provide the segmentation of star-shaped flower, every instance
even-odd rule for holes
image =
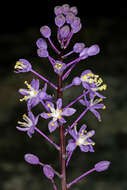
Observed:
[[[56,60],[53,64],[54,72],[55,72],[60,75],[61,75],[66,68],[66,64],[58,60]]]
[[[20,99],[20,101],[24,101],[23,100],[27,101],[27,105],[29,110],[31,110],[31,108],[35,106],[42,100],[51,100],[52,98],[51,96],[46,93],[47,88],[47,84],[46,83],[44,87],[41,91],[39,88],[39,80],[37,79],[33,79],[31,83],[29,85],[27,81],[25,81],[25,85],[26,84],[28,89],[19,89],[19,93],[25,96],[23,97],[25,98]]]
[[[23,120],[26,122],[22,122],[18,121],[18,125],[19,123],[21,125],[21,127],[17,126],[16,128],[21,131],[25,131],[23,132],[27,131],[27,135],[31,138],[34,133],[35,126],[37,125],[38,119],[39,116],[35,117],[32,112],[28,112],[28,117],[25,113],[23,116]]]
[[[89,138],[91,137],[96,133],[94,132],[96,131],[92,130],[88,132],[86,131],[86,127],[88,127],[84,124],[83,124],[78,133],[75,125],[74,129],[70,129],[69,132],[69,133],[73,138],[74,139],[70,139],[68,142],[68,144],[66,148],[66,151],[71,152],[72,152],[77,148],[75,147],[79,146],[81,151],[84,152],[89,152],[87,151],[94,152],[93,145],[95,145],[95,143]]]
[[[103,101],[103,99],[101,98],[98,99],[97,97],[95,100],[95,96],[91,99],[88,101],[85,92],[84,94],[84,100],[80,99],[82,100],[79,100],[80,103],[88,108],[95,116],[100,122],[101,120],[101,118],[99,112],[95,109],[106,109],[106,106],[103,104],[99,102]]]
[[[80,77],[75,77],[72,82],[74,86],[75,85],[80,85],[82,82],[83,87],[88,90],[89,90],[90,96],[90,97],[92,100],[95,95],[101,98],[105,98],[106,97],[102,95],[97,91],[102,91],[107,89],[107,85],[106,84],[102,84],[103,82],[102,78],[98,77],[100,76],[98,75],[93,74],[91,70],[85,70],[81,75]]]
[[[50,132],[53,132],[58,126],[58,121],[61,124],[66,123],[66,120],[62,117],[65,116],[70,116],[74,114],[76,110],[72,108],[68,108],[62,109],[62,100],[63,99],[59,98],[56,103],[56,110],[53,103],[52,102],[48,102],[47,100],[47,106],[49,110],[49,113],[46,113],[44,112],[39,115],[45,119],[51,118],[53,119],[49,122],[48,127]]]

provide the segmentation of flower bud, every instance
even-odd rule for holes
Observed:
[[[62,14],[62,6],[56,6],[54,9],[55,16],[56,15]]]
[[[55,18],[55,24],[59,27],[63,26],[65,22],[65,18],[61,13],[59,16],[58,14]]]
[[[85,44],[83,43],[76,43],[73,48],[74,52],[77,53],[81,53],[85,46]]]
[[[54,173],[53,168],[49,165],[44,165],[43,170],[44,174],[48,179],[52,179],[54,177]]]
[[[101,172],[107,170],[109,168],[110,162],[108,161],[101,161],[98,163],[94,165],[96,166],[94,166],[96,171],[99,172]]]
[[[63,26],[60,30],[60,34],[61,38],[67,38],[68,34],[69,36],[70,30],[70,29],[68,25]]]
[[[75,15],[79,14],[78,13],[78,11],[77,7],[74,6],[70,8],[70,11]]]
[[[47,50],[42,48],[38,48],[40,49],[37,49],[37,53],[39,57],[48,57],[48,55],[49,55]]]
[[[69,12],[66,16],[66,21],[67,23],[72,24],[74,20],[75,16],[72,12]]]
[[[82,80],[78,77],[75,77],[72,82],[72,84],[76,86],[80,85],[81,81]]]
[[[80,56],[82,60],[87,58],[88,56],[88,52],[87,54],[88,48],[84,48],[80,54],[79,56]]]
[[[100,51],[100,49],[98,45],[91,45],[93,46],[89,47],[87,52],[89,56],[93,56],[99,53]]]
[[[62,4],[62,8],[63,14],[65,14],[66,15],[69,11],[70,10],[70,6],[68,4],[64,4],[63,6]]]
[[[48,26],[44,25],[46,26],[42,26],[40,29],[41,34],[46,38],[49,38],[51,35],[51,30]]]
[[[17,61],[15,66],[14,67],[15,71],[13,72],[18,73],[23,72],[27,72],[31,71],[32,67],[30,63],[30,62],[25,59],[19,59],[19,61]]]
[[[30,154],[25,154],[24,158],[27,163],[35,165],[39,164],[39,159],[36,155]]]
[[[37,47],[40,48],[47,49],[47,45],[46,41],[42,38],[39,38],[36,43]]]

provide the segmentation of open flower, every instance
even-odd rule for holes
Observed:
[[[31,64],[25,59],[19,59],[19,61],[17,61],[15,67],[14,65],[15,73],[25,72],[29,72],[32,68]]]
[[[60,75],[61,75],[66,68],[66,64],[58,60],[56,60],[53,64],[54,72],[55,72]]]
[[[82,100],[79,100],[80,103],[85,106],[89,108],[89,109],[95,116],[100,122],[101,120],[101,118],[99,112],[98,113],[97,109],[106,109],[106,106],[103,104],[99,102],[103,101],[103,99],[101,98],[96,98],[95,100],[95,96],[91,99],[88,101],[85,93],[84,95],[84,100],[80,99]]]
[[[22,125],[20,126],[22,127],[17,126],[16,128],[20,131],[26,132],[24,131],[26,131],[28,136],[31,138],[34,133],[35,126],[37,125],[38,119],[39,116],[35,117],[32,112],[28,112],[28,117],[25,113],[23,116],[23,120],[26,122],[22,122],[18,121],[18,124]]]
[[[94,132],[96,131],[92,130],[88,132],[86,131],[86,127],[88,127],[84,124],[83,124],[78,133],[75,125],[74,129],[70,129],[69,132],[69,133],[73,138],[74,139],[70,139],[68,142],[68,146],[67,144],[66,150],[69,152],[73,152],[76,148],[78,145],[80,149],[83,152],[94,152],[93,146],[96,144],[89,138],[91,137],[96,133]]]
[[[49,94],[48,96],[46,92],[47,88],[47,84],[46,83],[44,87],[41,91],[39,88],[39,80],[37,79],[33,79],[31,83],[29,85],[27,81],[25,81],[25,85],[26,84],[28,89],[19,89],[19,93],[25,96],[23,97],[25,98],[20,99],[20,101],[24,101],[23,100],[27,101],[28,108],[29,110],[33,107],[37,105],[41,100],[48,100],[50,99],[51,101],[51,97]]]
[[[66,121],[63,117],[64,116],[70,116],[74,114],[76,110],[72,108],[66,108],[62,110],[62,100],[63,99],[59,98],[56,103],[56,109],[54,108],[54,104],[51,102],[47,102],[47,106],[49,110],[49,113],[46,113],[44,112],[39,115],[45,119],[51,118],[53,119],[49,122],[48,127],[50,132],[53,132],[58,126],[58,122],[62,124],[67,122]]]
[[[82,82],[83,87],[88,90],[89,90],[91,100],[95,95],[101,98],[105,98],[106,97],[102,95],[97,91],[102,91],[107,89],[107,85],[106,84],[102,84],[103,82],[102,78],[98,77],[100,76],[98,75],[93,74],[91,70],[85,70],[81,75],[80,77],[75,77],[72,82],[74,86],[75,85],[80,85]]]

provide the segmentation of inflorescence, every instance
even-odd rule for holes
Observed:
[[[101,121],[101,117],[98,109],[106,109],[106,107],[103,103],[103,99],[107,98],[100,93],[104,90],[106,90],[107,86],[99,75],[95,74],[89,69],[83,71],[81,76],[77,76],[73,79],[71,83],[61,89],[43,76],[35,71],[32,67],[31,63],[25,59],[19,59],[14,67],[16,73],[32,72],[37,77],[42,79],[45,83],[42,89],[38,79],[34,79],[30,82],[25,81],[26,88],[20,88],[19,93],[24,97],[20,99],[20,102],[25,101],[27,105],[27,114],[23,114],[23,121],[18,121],[18,126],[16,127],[19,131],[26,132],[31,139],[35,132],[38,133],[51,144],[59,151],[61,147],[58,145],[37,127],[39,117],[45,119],[49,119],[48,128],[49,132],[52,133],[58,128],[67,122],[64,117],[68,117],[73,115],[77,110],[71,107],[78,102],[84,107],[84,110],[70,126],[66,126],[65,132],[63,134],[64,136],[69,135],[71,137],[66,145],[65,152],[66,150],[66,167],[67,167],[74,151],[78,146],[82,152],[94,152],[95,142],[91,139],[95,134],[95,130],[86,131],[87,126],[84,124],[79,128],[79,122],[89,110],[99,121]],[[47,58],[52,66],[55,73],[64,81],[69,75],[75,66],[81,61],[86,59],[90,56],[97,55],[100,51],[99,45],[95,44],[87,47],[85,43],[81,42],[76,42],[70,52],[63,54],[64,50],[68,47],[74,34],[75,34],[81,30],[82,26],[80,18],[77,16],[78,12],[77,7],[71,7],[67,4],[61,6],[57,6],[54,8],[55,18],[55,24],[57,28],[57,39],[60,46],[60,50],[55,46],[51,38],[51,28],[45,25],[40,28],[40,32],[42,37],[38,39],[36,43],[37,47],[37,55],[41,58]],[[56,90],[62,92],[74,86],[82,86],[82,94],[75,99],[70,102],[67,106],[63,107],[62,103],[63,101],[62,96],[54,100],[54,97],[48,93],[47,84],[54,88]],[[35,165],[39,165],[43,168],[43,172],[46,177],[50,180],[53,185],[54,190],[57,190],[56,183],[55,185],[54,176],[56,175],[62,180],[62,172],[61,174],[52,168],[50,165],[40,162],[38,156],[28,153],[30,154],[25,154],[25,161],[31,164]],[[75,183],[90,173],[95,172],[93,171],[100,172],[107,170],[110,164],[110,161],[102,161],[94,165],[93,169],[89,170],[66,185],[66,188],[68,188]],[[44,111],[35,116],[32,109],[32,108],[41,103],[45,111]],[[56,59],[51,56],[48,51],[48,47],[49,43],[53,49],[56,53],[59,58]],[[66,58],[72,54],[76,54],[77,58],[68,63],[66,62]]]

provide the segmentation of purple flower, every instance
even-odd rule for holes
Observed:
[[[55,72],[60,75],[61,75],[66,68],[66,64],[58,60],[56,60],[53,64],[54,72]]]
[[[70,10],[70,6],[68,4],[64,4],[63,6],[62,4],[62,11],[64,15],[68,14],[68,13]]]
[[[34,133],[35,126],[37,125],[38,119],[39,116],[35,117],[34,116],[32,112],[28,112],[28,117],[25,113],[23,116],[23,120],[26,122],[22,122],[18,121],[18,125],[19,123],[22,127],[17,126],[16,128],[20,131],[24,131],[23,132],[27,131],[27,135],[31,138]]]
[[[75,33],[76,33],[81,29],[82,25],[81,26],[80,18],[79,17],[75,17],[72,23],[71,24],[72,32]]]
[[[66,39],[68,36],[70,32],[70,29],[68,25],[64,25],[60,30],[60,36],[62,39]]]
[[[30,63],[25,59],[19,59],[19,61],[17,61],[15,67],[14,65],[14,69],[16,69],[15,73],[26,72],[27,72],[31,71],[32,67]]]
[[[66,21],[68,24],[72,24],[74,20],[75,16],[72,12],[69,12],[66,16]]]
[[[54,172],[53,168],[49,165],[44,165],[43,170],[45,176],[49,179],[53,179],[54,175]]]
[[[95,116],[100,122],[101,120],[101,118],[99,112],[98,113],[97,109],[106,109],[106,106],[104,104],[100,103],[103,99],[101,98],[97,99],[96,97],[96,100],[94,95],[93,99],[91,99],[88,101],[84,92],[84,100],[80,99],[82,100],[79,100],[80,103],[85,106],[89,108],[89,109]]]
[[[97,91],[101,91],[106,90],[107,86],[106,84],[102,84],[103,82],[102,78],[98,77],[100,76],[98,75],[93,74],[91,70],[85,70],[81,75],[80,77],[75,77],[72,82],[73,85],[80,85],[82,82],[82,86],[86,89],[89,90],[91,100],[92,99],[93,99],[95,95],[99,97],[104,99],[106,97],[102,95]]]
[[[94,165],[96,166],[94,166],[96,171],[99,172],[100,172],[104,171],[108,169],[110,165],[110,162],[108,161],[101,161],[98,163]]]
[[[70,11],[76,16],[78,13],[77,7],[74,6],[70,8]]]
[[[94,152],[93,146],[96,144],[89,138],[91,137],[96,133],[94,132],[96,131],[92,130],[88,132],[86,130],[86,126],[87,125],[83,124],[78,133],[75,125],[74,129],[70,129],[69,132],[69,133],[73,138],[74,139],[70,139],[68,142],[68,146],[67,144],[66,150],[69,152],[73,152],[76,148],[78,146],[79,146],[81,151],[84,152],[89,152],[87,151]]]
[[[45,119],[51,118],[53,119],[49,122],[48,127],[50,132],[52,132],[59,126],[58,123],[58,122],[62,124],[67,122],[66,121],[63,117],[64,116],[70,116],[74,114],[76,110],[72,108],[68,108],[62,109],[62,100],[63,99],[59,98],[56,103],[56,109],[54,108],[54,104],[51,102],[47,102],[47,106],[49,110],[49,113],[46,113],[44,112],[39,115]]]
[[[60,14],[56,16],[55,19],[55,23],[58,27],[62,27],[64,25],[65,21],[65,16],[64,18],[63,14]]]
[[[91,45],[93,46],[89,47],[87,52],[89,56],[93,56],[98,54],[100,51],[100,50],[99,46],[95,44],[96,45]]]
[[[55,16],[56,15],[58,15],[63,13],[62,8],[62,6],[56,6],[54,9]]]
[[[85,46],[85,44],[83,43],[76,43],[73,48],[73,51],[76,53],[81,53]]]
[[[40,48],[47,49],[47,45],[46,41],[42,38],[39,38],[36,43],[37,47]]]
[[[101,91],[106,90],[107,86],[106,84],[102,84],[103,82],[102,78],[98,77],[100,76],[98,75],[93,74],[91,70],[85,70],[81,75],[80,79],[84,88],[89,90],[90,94],[90,97],[92,100],[95,95],[101,98],[106,98],[97,91]]]
[[[51,30],[48,26],[44,25],[46,26],[42,26],[40,29],[41,34],[46,38],[49,38],[51,35]]]
[[[37,48],[37,53],[39,57],[41,57],[45,58],[49,56],[49,54],[47,50],[48,49],[40,48],[38,50]]]
[[[29,154],[25,154],[24,158],[27,163],[34,165],[38,165],[39,163],[39,158],[35,155],[28,153]]]
[[[50,99],[51,101],[51,96],[46,93],[47,88],[47,84],[46,83],[44,87],[41,91],[39,88],[39,80],[37,79],[33,79],[31,83],[29,85],[27,81],[25,81],[25,85],[26,84],[28,89],[19,89],[19,93],[23,95],[25,97],[19,100],[22,101],[24,100],[27,101],[27,105],[29,110],[31,110],[31,108],[35,106],[42,100],[48,100]]]

